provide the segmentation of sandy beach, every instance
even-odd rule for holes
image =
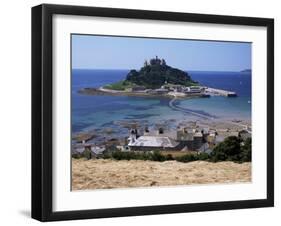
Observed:
[[[204,184],[232,183],[251,182],[251,163],[244,163],[240,164],[232,162],[226,162],[212,163],[204,161],[198,161],[187,163],[183,163],[174,161],[156,162],[150,161],[132,160],[128,161],[124,160],[120,161],[113,160],[95,159],[90,160],[80,159],[72,159],[72,190],[99,189],[138,187],[165,186],[183,185]]]

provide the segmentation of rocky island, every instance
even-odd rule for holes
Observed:
[[[149,60],[151,61],[145,61],[143,67],[139,71],[135,70],[130,70],[126,77],[126,79],[117,83],[106,86],[106,88],[112,89],[116,89],[125,90],[125,89],[140,86],[147,89],[157,89],[167,84],[176,85],[189,86],[198,85],[198,83],[192,80],[188,73],[179,69],[171,67],[172,66],[167,65],[165,59],[160,59],[156,56],[157,57]]]
[[[77,91],[82,94],[93,95],[105,95],[128,96],[157,96],[174,98],[205,97],[216,95],[231,97],[237,96],[235,92],[211,88],[205,86],[201,86],[198,82],[194,81],[188,73],[179,69],[169,66],[164,59],[159,59],[157,56],[149,61],[145,60],[143,67],[138,71],[134,69],[129,71],[125,79],[112,84],[108,84],[102,87],[87,87]]]
[[[119,81],[115,83],[109,84],[102,87],[96,87],[84,88],[79,91],[80,93],[94,95],[111,95],[146,96],[170,96],[174,97],[195,96],[208,96],[205,92],[205,87],[200,86],[198,82],[194,81],[188,73],[179,69],[170,66],[166,63],[165,59],[159,59],[156,55],[156,57],[149,60],[149,63],[146,59],[143,66],[139,71],[133,69],[129,71],[124,80]]]

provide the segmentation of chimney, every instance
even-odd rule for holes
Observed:
[[[163,134],[164,133],[164,129],[163,128],[159,128],[158,130],[158,134]]]

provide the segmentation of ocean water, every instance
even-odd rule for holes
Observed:
[[[174,110],[169,107],[170,98],[142,97],[110,96],[95,96],[79,94],[77,91],[82,88],[89,87],[99,87],[125,78],[128,70],[79,70],[75,69],[72,73],[72,133],[90,130],[102,131],[107,128],[112,128],[115,133],[127,133],[128,129],[122,127],[122,123],[131,122],[133,121],[143,125],[168,124],[174,127],[179,120],[196,120],[197,116],[179,111]],[[189,73],[193,79],[197,81],[201,84],[215,88],[219,88],[234,91],[239,95],[235,98],[230,98],[218,96],[207,98],[198,98],[177,100],[176,105],[193,111],[223,119],[251,119],[251,73],[231,72],[209,72],[191,71]]]

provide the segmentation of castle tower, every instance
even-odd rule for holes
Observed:
[[[156,58],[155,61],[157,65],[161,65],[161,61],[156,54]]]
[[[145,60],[144,65],[145,67],[148,66],[148,62],[149,61]]]

